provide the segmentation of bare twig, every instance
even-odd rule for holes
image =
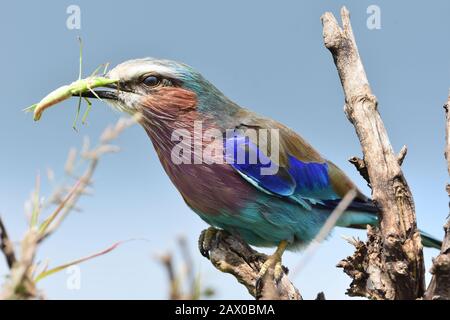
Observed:
[[[343,28],[341,28],[333,15],[327,11],[322,17],[324,43],[333,56],[345,95],[345,112],[349,120],[354,126],[362,147],[366,168],[372,191],[372,196],[380,211],[380,223],[381,245],[379,246],[382,268],[388,276],[381,281],[374,283],[375,288],[380,294],[373,298],[394,299],[415,299],[422,296],[424,291],[424,269],[422,247],[419,233],[416,227],[416,219],[412,196],[399,164],[404,156],[397,157],[394,153],[385,128],[377,109],[377,99],[372,93],[360,58],[351,26],[348,10],[344,6],[341,11]],[[368,275],[376,268],[365,270]]]
[[[358,157],[354,156],[348,160],[351,164],[353,164],[362,177],[365,179],[368,184],[369,187],[371,187],[370,183],[370,179],[368,174],[367,167],[364,160]],[[407,154],[407,147],[404,145],[397,156],[397,161],[400,167],[402,165],[405,158]]]
[[[400,167],[402,165],[405,158],[407,154],[407,147],[408,146],[404,145],[399,152],[399,154],[397,156],[397,161]]]
[[[172,254],[168,253],[158,256],[158,260],[161,262],[165,269],[167,273],[169,281],[170,288],[169,295],[169,299],[172,300],[178,300],[183,299],[182,294],[180,290],[180,287],[179,282],[175,274],[175,272],[173,264],[173,258]]]
[[[195,292],[196,288],[196,276],[194,272],[193,266],[194,266],[190,252],[188,246],[186,239],[183,235],[178,237],[178,242],[184,263],[185,272],[187,276],[187,279],[189,283],[190,290],[191,292]]]
[[[352,164],[353,164],[362,177],[365,179],[369,187],[370,187],[370,179],[368,175],[367,167],[363,159],[355,156],[347,160]]]
[[[16,258],[12,242],[9,238],[6,228],[3,223],[1,216],[0,217],[0,249],[3,253],[6,259],[8,267],[11,269],[13,265],[16,261]]]
[[[157,256],[157,260],[162,264],[168,276],[170,292],[169,293],[169,299],[174,300],[195,300],[201,298],[202,296],[209,297],[214,294],[214,290],[208,287],[204,288],[201,288],[200,278],[200,274],[195,272],[194,267],[185,237],[180,235],[177,240],[183,262],[178,269],[175,266],[173,255],[170,251]]]

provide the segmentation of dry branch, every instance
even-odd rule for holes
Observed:
[[[366,249],[376,250],[374,262],[369,260],[367,269],[363,270],[364,275],[359,275],[375,281],[370,284],[377,293],[370,298],[389,299],[415,299],[422,296],[424,291],[424,268],[422,248],[420,236],[416,226],[415,210],[412,196],[399,164],[403,159],[406,152],[402,152],[398,160],[394,152],[377,108],[377,101],[371,90],[357,47],[350,22],[349,12],[344,6],[341,11],[343,28],[341,28],[333,15],[327,11],[322,17],[324,44],[331,52],[341,81],[345,96],[345,112],[348,119],[354,126],[362,148],[367,174],[372,190],[372,198],[379,209],[380,229],[374,231],[380,241],[379,245]],[[366,288],[360,288],[362,292],[367,292]],[[378,274],[381,269],[382,274]]]
[[[445,235],[440,253],[437,257],[433,259],[433,264],[430,271],[433,275],[432,279],[425,295],[425,299],[441,299],[450,300],[450,217],[449,217],[444,227]],[[446,104],[444,105],[446,121],[446,136],[445,157],[447,161],[447,169],[450,176],[450,114],[449,110],[450,106],[450,92]],[[450,197],[450,185],[447,183],[446,190]]]
[[[256,280],[261,267],[268,257],[264,254],[258,253],[242,240],[222,230],[216,230],[207,243],[204,243],[204,236],[207,231],[205,229],[199,239],[199,243],[202,252],[205,248],[209,255],[209,259],[214,266],[219,270],[223,272],[232,274],[239,282],[245,286],[250,294],[254,297],[262,300],[267,299],[301,300],[302,298],[299,292],[289,280],[284,271],[280,283],[276,283],[273,276],[273,270],[269,270],[269,274],[265,278],[262,284],[260,292],[260,296],[256,297],[257,293],[255,287]]]

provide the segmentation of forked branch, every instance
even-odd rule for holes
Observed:
[[[350,21],[349,12],[344,6],[341,11],[342,21],[341,28],[332,13],[327,12],[322,17],[324,43],[331,53],[339,75],[345,96],[345,115],[354,126],[361,145],[364,157],[363,163],[354,159],[361,169],[367,170],[367,178],[372,189],[372,198],[379,209],[380,229],[373,231],[380,244],[366,250],[372,253],[376,259],[367,261],[367,268],[356,275],[368,279],[365,284],[372,286],[372,290],[361,288],[352,293],[379,299],[415,299],[423,296],[424,290],[424,269],[422,247],[419,233],[416,226],[416,219],[413,198],[407,183],[403,175],[399,162],[403,161],[403,151],[398,159],[394,152],[379,113],[376,97],[372,93],[357,47]],[[372,295],[373,290],[377,291],[377,295]]]

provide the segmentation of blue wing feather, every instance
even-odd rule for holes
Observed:
[[[244,136],[235,135],[225,140],[225,151],[227,162],[247,180],[261,190],[280,196],[290,197],[299,202],[306,207],[310,208],[306,200],[314,204],[326,199],[338,199],[331,186],[328,171],[328,166],[326,162],[321,163],[315,162],[304,162],[288,154],[288,166],[282,167],[277,165],[258,148],[248,137]],[[261,169],[270,167],[277,166],[276,174],[268,175],[263,175]]]
[[[259,187],[271,193],[281,196],[290,196],[296,191],[296,181],[285,168],[279,167],[276,174],[272,175],[263,175],[261,169],[270,167],[273,163],[257,146],[250,141],[248,137],[242,136],[234,136],[225,140],[225,153],[227,162],[250,182]]]

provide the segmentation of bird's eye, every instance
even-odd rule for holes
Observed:
[[[144,78],[143,83],[148,86],[151,87],[153,87],[159,84],[160,83],[160,79],[158,77],[151,75]]]

